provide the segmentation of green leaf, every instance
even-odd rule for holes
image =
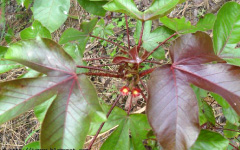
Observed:
[[[104,125],[100,133],[106,132],[107,131],[120,124],[125,118],[127,114],[125,111],[118,107],[115,107]],[[97,123],[91,122],[90,128],[88,134],[89,135],[95,135],[97,131],[101,124],[102,123]],[[106,115],[107,113],[111,107],[112,106],[105,105],[107,104],[103,104],[101,105],[105,113]]]
[[[230,123],[231,122],[227,121],[225,127],[224,125],[224,129],[223,132],[225,137],[229,138],[233,138],[237,136],[238,135],[240,134],[237,132],[238,130],[238,126],[235,125]],[[231,130],[235,130],[235,131],[229,131]],[[226,130],[226,129],[230,129],[230,130]]]
[[[233,124],[239,124],[239,119],[240,119],[238,115],[235,111],[222,96],[219,95],[214,93],[211,93],[211,94],[213,97],[218,103],[218,104],[222,106],[222,110],[224,115],[229,122]]]
[[[143,20],[143,13],[139,11],[136,5],[133,0],[114,0],[112,1],[111,1],[104,5],[103,8],[109,11],[120,12],[120,13],[124,13],[134,18],[139,20]]]
[[[0,74],[3,73],[10,71],[10,70],[22,67],[23,66],[19,64],[8,60],[0,59]]]
[[[231,107],[227,108],[222,108],[223,113],[226,118],[230,123],[234,124],[239,125],[239,122],[240,118],[233,108]]]
[[[68,16],[67,15],[70,8],[70,1],[68,0],[35,0],[34,2],[33,9],[33,13],[34,19],[38,20],[44,26],[48,29],[51,33],[58,29],[66,20]]]
[[[128,125],[129,123],[127,119],[125,120],[123,120],[118,127],[108,138],[103,144],[100,150],[109,150],[110,147],[111,149],[112,150],[129,150],[130,146],[129,133],[129,125]]]
[[[3,46],[0,46],[0,59],[4,57],[5,53],[6,53],[8,48]]]
[[[40,123],[42,123],[44,119],[48,109],[53,101],[56,97],[56,95],[55,95],[48,100],[39,105],[34,107],[34,113]]]
[[[217,55],[224,59],[229,63],[231,64],[240,66],[240,48],[235,48],[238,42],[239,44],[240,40],[240,6],[238,3],[234,2],[227,2],[219,11],[217,17],[217,19],[214,25],[213,34],[213,38],[214,50]]]
[[[40,149],[40,142],[38,141],[34,142],[33,142],[26,145],[21,149],[24,150],[28,150],[32,149],[32,150],[36,149]]]
[[[191,85],[191,86],[194,91],[198,101],[199,111],[199,120],[200,126],[207,122],[208,121],[205,115],[202,110],[203,109],[203,105],[202,98],[207,97],[207,91],[206,91],[202,89],[197,87],[198,86]]]
[[[41,129],[39,128],[40,129],[33,130],[27,137],[24,142],[27,143],[27,142],[32,136],[33,135],[38,131]]]
[[[31,39],[33,39],[37,37],[38,36],[45,38],[47,38],[51,39],[51,34],[48,29],[41,25],[41,23],[39,21],[35,20],[32,25],[31,27],[25,29],[20,32],[20,36],[22,40]]]
[[[17,5],[21,5],[24,6],[27,10],[29,7],[29,6],[32,2],[32,0],[17,0],[15,1],[19,4]]]
[[[105,16],[106,10],[104,10],[102,6],[108,2],[106,0],[102,1],[98,1],[84,0],[78,0],[78,2],[85,10],[94,15],[101,16]]]
[[[83,50],[79,45],[72,43],[69,43],[65,44],[63,48],[64,48],[64,49],[73,59],[76,63],[78,65],[87,65],[86,62],[82,61],[83,55],[85,48],[85,46]],[[85,70],[84,68],[83,70]]]
[[[92,19],[91,21],[87,22],[84,22],[80,25],[82,26],[80,26],[84,33],[91,33],[96,25],[98,21],[98,19],[96,18]]]
[[[160,21],[167,27],[181,34],[192,33],[193,33],[197,31],[205,31],[213,29],[213,26],[215,22],[216,18],[217,17],[213,14],[206,14],[203,19],[202,17],[199,21],[195,26],[191,25],[190,21],[187,21],[185,17],[179,18],[181,19],[175,18],[170,18],[166,17],[160,18]]]
[[[212,108],[207,102],[203,101],[203,112],[209,122],[211,122],[214,126],[215,124],[215,118],[214,113]]]
[[[162,17],[166,15],[170,12],[171,12],[174,7],[179,3],[182,3],[182,1],[176,0],[154,0],[152,4],[144,13],[143,21],[144,20],[152,20]]]
[[[121,117],[118,128],[116,129],[104,143],[101,148],[101,150],[108,150],[110,146],[112,150],[120,150],[124,149],[125,150],[129,150],[130,148],[130,139],[134,150],[145,150],[145,148],[143,144],[143,140],[146,139],[147,139],[147,134],[151,128],[149,124],[148,123],[146,115],[140,114],[132,114],[129,116],[126,115]],[[129,138],[129,135],[131,135],[131,138]]]
[[[174,33],[173,31],[165,27],[159,27],[153,31],[151,32],[152,25],[152,21],[146,21],[144,25],[144,28],[142,40],[143,43],[142,44],[143,48],[150,52],[158,46],[158,43],[163,42],[163,41]],[[151,55],[155,58],[161,60],[161,59],[165,59],[165,52],[163,48],[161,47],[159,48]],[[140,21],[137,22],[136,34],[137,38],[140,36],[140,32],[141,32],[142,25]]]
[[[59,149],[72,148],[79,149],[83,146],[89,127],[93,115],[97,115],[104,120],[103,115],[102,108],[100,107],[96,91],[89,79],[84,74],[76,74],[76,65],[73,59],[56,43],[48,39],[37,38],[36,40],[31,40],[21,41],[14,44],[9,48],[5,56],[5,58],[22,64],[46,75],[47,76],[25,79],[21,79],[0,83],[0,124],[12,119],[36,106],[41,104],[56,95],[56,97],[48,109],[42,124],[40,140],[41,140],[41,148],[46,149],[54,148]]]
[[[59,41],[59,44],[64,44],[70,41],[80,40],[82,42],[86,43],[88,39],[88,34],[83,32],[77,31],[79,30],[72,28],[68,28],[70,29],[65,30],[62,35]]]
[[[223,137],[218,133],[216,133],[211,131],[205,130],[201,130],[201,131],[196,142],[195,143],[190,149],[191,150],[224,150],[228,147],[229,141]]]
[[[26,70],[27,72],[19,76],[18,75],[18,79],[25,78],[33,78],[43,76],[45,75],[41,73],[30,68],[27,68]]]

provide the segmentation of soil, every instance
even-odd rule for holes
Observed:
[[[0,149],[20,149],[25,145],[34,141],[39,141],[39,131],[40,125],[32,110],[0,126]],[[177,17],[179,18],[183,16],[187,18],[192,24],[196,24],[199,19],[207,13],[214,13],[216,14],[219,9],[227,0],[190,0],[182,4],[179,4],[169,15],[169,17]],[[14,36],[12,38],[12,42],[20,41],[19,32],[27,27],[31,26],[32,13],[30,9],[26,9],[21,6],[17,5],[16,0],[9,0],[9,2],[6,6],[6,11],[5,15],[6,19],[6,27],[2,24],[0,24],[0,32],[6,33],[9,28],[12,28],[14,32]],[[108,104],[112,104],[120,88],[126,84],[119,79],[113,79],[106,77],[94,77],[90,77],[96,87],[99,96],[101,100]],[[68,18],[66,22],[56,31],[52,35],[54,41],[58,41],[62,33],[68,28],[74,28],[79,29],[80,25],[83,20],[90,20],[91,16],[78,5],[77,0],[71,0],[72,3],[69,15],[78,16],[78,19]],[[103,46],[97,41],[88,44],[84,56],[86,58],[95,58],[104,56],[114,48],[111,45]],[[223,115],[220,106],[210,97],[204,98],[214,109],[216,120],[220,127],[224,125],[226,120]],[[19,68],[0,75],[0,82],[16,79],[20,75],[26,73],[26,68]],[[142,97],[139,98],[131,112],[137,112],[144,113],[146,103]],[[99,137],[94,145],[93,150],[99,150],[102,144],[112,131],[109,131]],[[139,10],[146,10],[153,0],[135,0]],[[98,60],[87,63],[89,66],[96,65],[101,65],[110,63],[110,60]],[[125,29],[115,27],[114,29],[116,36],[125,33]],[[126,104],[127,98],[125,98],[116,105],[126,110]],[[153,29],[162,24],[157,20],[153,20]],[[86,148],[92,138],[93,137],[87,137],[85,148]],[[0,45],[6,46],[7,42],[3,38],[2,42],[0,39]],[[117,18],[121,15],[117,13],[113,13],[111,18]],[[116,70],[117,66],[109,66],[108,70]],[[25,142],[25,139],[34,131],[36,132]],[[125,34],[122,41],[127,44],[127,38]],[[133,35],[135,29],[131,29],[129,34]],[[135,44],[132,37],[131,39],[131,47]],[[115,37],[109,37],[109,39],[115,39]],[[133,25],[136,21],[132,20]],[[240,3],[240,0],[235,0],[239,3]],[[238,146],[239,146],[239,143],[234,143]],[[165,46],[166,51],[169,49]],[[211,32],[208,33],[212,36]]]

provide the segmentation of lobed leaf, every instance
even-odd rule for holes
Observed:
[[[223,63],[211,64],[204,64],[214,61],[219,62],[223,62],[223,60],[214,54],[211,38],[206,34],[201,32],[197,32],[194,34],[189,34],[182,36],[175,41],[170,49],[170,54],[173,64],[171,65],[165,65],[156,69],[152,74],[149,83],[149,100],[147,104],[147,112],[148,118],[153,129],[157,136],[159,142],[164,149],[172,150],[175,149],[182,150],[190,148],[196,139],[199,133],[198,109],[197,105],[197,101],[189,84],[193,84],[203,89],[217,93],[224,97],[237,113],[240,114],[240,108],[239,110],[240,103],[239,98],[240,100],[240,68]]]
[[[88,0],[78,0],[78,2],[85,10],[94,15],[103,16],[105,16],[106,12],[106,10],[104,10],[102,6],[107,3],[107,0],[96,1]]]
[[[102,122],[105,119],[97,99],[97,95],[94,87],[85,75],[81,74],[78,75],[75,73],[76,69],[76,65],[72,58],[58,45],[54,42],[48,39],[42,39],[38,38],[35,40],[21,41],[11,46],[5,56],[5,58],[25,65],[47,75],[47,76],[17,80],[0,83],[0,123],[3,123],[21,114],[46,101],[55,95],[57,95],[47,111],[42,124],[42,128],[40,138],[41,148],[68,148],[72,149],[74,148],[79,149],[83,146],[89,127],[90,121],[94,121],[92,116],[96,113]]]
[[[172,18],[164,17],[160,18],[160,21],[167,27],[173,30],[178,32],[180,34],[193,33],[197,31],[205,31],[213,29],[214,24],[216,19],[216,16],[213,14],[207,14],[203,17],[205,18],[200,18],[200,19],[196,25],[194,27],[189,20],[188,22],[185,17],[179,18],[181,19],[176,18]]]

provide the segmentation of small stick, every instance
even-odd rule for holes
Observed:
[[[127,15],[125,13],[125,18],[127,31],[128,43],[128,48],[130,51],[130,42],[129,33],[129,29],[128,24]]]
[[[88,150],[91,150],[91,148],[96,139],[99,134],[105,123],[104,121],[100,126],[97,132],[91,142],[88,148]],[[123,95],[120,94],[117,98],[112,106],[108,112],[106,116],[108,118],[111,113],[113,109],[114,108],[121,97]]]

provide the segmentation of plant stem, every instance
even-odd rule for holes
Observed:
[[[129,116],[132,105],[133,95],[131,94],[130,102],[127,114]]]
[[[83,59],[83,61],[92,61],[96,60],[109,59],[114,59],[110,57],[101,57],[99,58],[95,58]]]
[[[94,66],[95,67],[103,67],[108,66],[119,65],[121,65],[117,63],[113,63],[111,64],[106,64]]]
[[[229,146],[230,145],[236,149],[237,150],[239,150],[239,148],[234,145],[233,144],[229,142]]]
[[[125,18],[127,31],[128,44],[128,48],[130,51],[130,42],[129,33],[129,29],[128,24],[127,15],[125,13]]]
[[[240,130],[235,130],[231,129],[221,128],[214,127],[214,129],[226,130],[235,132],[239,132],[240,134]]]
[[[176,32],[175,33],[171,35],[171,36],[166,39],[161,43],[154,49],[150,52],[146,58],[146,59],[153,53],[161,46],[167,42],[167,41],[179,33]],[[143,61],[145,61],[144,59]]]
[[[93,70],[97,70],[111,73],[118,74],[120,73],[114,71],[103,69],[98,67],[88,66],[83,66],[77,65],[76,67],[80,68],[84,68]]]
[[[124,77],[122,75],[118,75],[106,73],[95,73],[90,72],[86,73],[80,73],[83,74],[90,76],[98,76],[109,77],[120,78]]]
[[[96,139],[99,134],[105,123],[104,121],[100,126],[98,130],[90,144],[88,148],[88,150],[91,150],[91,148]],[[106,116],[108,118],[111,113],[113,109],[114,108],[121,97],[123,95],[120,94],[117,98],[112,106],[108,112]]]
[[[144,28],[144,23],[146,22],[142,21],[142,27],[140,35],[140,38],[138,44],[137,49],[138,53],[142,44],[142,40]]]
[[[126,51],[124,51],[128,49],[120,45],[119,44],[109,40],[99,37],[95,36],[90,34],[89,36],[95,38],[103,40],[113,44],[114,45],[122,49],[121,51],[126,54],[128,54],[128,52]]]

